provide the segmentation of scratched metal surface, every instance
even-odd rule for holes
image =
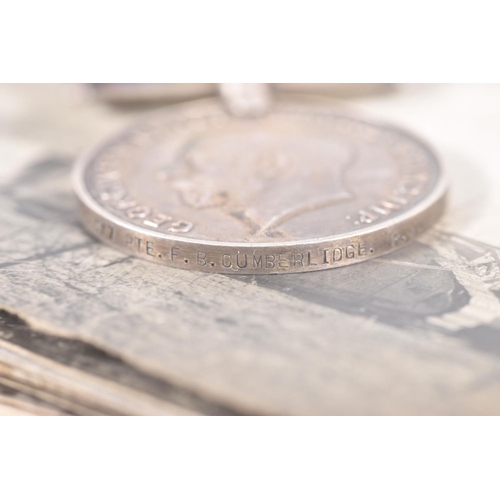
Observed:
[[[376,117],[391,120],[417,132],[434,145],[449,170],[453,187],[450,209],[441,224],[411,245],[383,258],[342,269],[299,275],[265,276],[221,276],[165,268],[124,255],[93,240],[80,228],[68,175],[74,156],[104,134],[128,122],[138,112],[103,106],[74,86],[0,86],[0,306],[28,323],[32,337],[18,327],[4,328],[0,344],[0,376],[13,385],[13,362],[22,363],[23,376],[14,381],[44,389],[53,384],[73,404],[56,403],[64,412],[128,413],[136,413],[393,414],[500,414],[500,224],[498,220],[500,175],[496,142],[500,132],[500,86],[452,86],[407,87],[394,93],[356,99],[354,105]],[[107,401],[93,389],[99,381],[107,383]],[[59,337],[80,346],[51,344],[48,339]],[[75,357],[74,350],[96,349],[99,354],[88,351]]]

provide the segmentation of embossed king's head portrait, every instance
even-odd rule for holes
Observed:
[[[199,210],[217,209],[234,218],[246,226],[250,234],[271,236],[280,234],[282,226],[303,214],[350,200],[352,196],[345,185],[344,174],[355,159],[355,148],[336,141],[324,134],[302,132],[305,137],[282,130],[258,132],[253,129],[234,130],[230,132],[206,134],[188,144],[177,153],[171,164],[161,169],[160,178],[176,190],[184,205]]]

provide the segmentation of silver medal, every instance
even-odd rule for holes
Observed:
[[[368,122],[345,113],[328,101],[308,98],[278,96],[271,104],[265,91],[245,110],[245,93],[236,87],[220,87],[225,105],[217,98],[175,105],[153,113],[98,146],[79,160],[74,171],[74,186],[79,199],[83,222],[89,231],[104,242],[133,255],[158,263],[180,268],[219,273],[256,274],[290,273],[323,270],[356,263],[390,252],[418,236],[439,218],[444,209],[446,188],[441,168],[433,152],[416,137],[400,129]]]

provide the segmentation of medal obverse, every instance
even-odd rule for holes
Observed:
[[[390,252],[418,236],[435,222],[443,212],[446,192],[442,171],[435,156],[420,140],[400,129],[372,123],[348,115],[325,101],[282,97],[275,101],[269,114],[253,118],[237,118],[226,113],[217,98],[176,105],[150,114],[81,158],[74,168],[74,184],[84,225],[97,238],[130,254],[173,267],[218,273],[271,274],[313,271],[348,265]]]

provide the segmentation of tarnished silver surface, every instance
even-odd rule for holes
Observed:
[[[261,118],[241,119],[228,115],[217,100],[205,100],[174,106],[152,114],[99,146],[79,160],[74,170],[74,186],[80,201],[81,215],[88,230],[103,241],[134,255],[175,267],[220,273],[267,274],[313,271],[353,264],[388,252],[415,238],[436,221],[443,211],[446,190],[441,169],[433,153],[420,141],[402,130],[367,122],[347,115],[326,101],[293,97],[276,99],[270,112]]]
[[[92,85],[98,98],[104,101],[115,104],[123,104],[154,103],[160,101],[170,102],[186,100],[209,96],[216,94],[217,86],[213,83],[162,83],[158,84],[150,83],[96,83]]]
[[[259,117],[264,115],[270,110],[272,101],[271,89],[269,84],[261,83],[221,83],[219,86],[219,94],[227,111],[234,116],[242,118]]]
[[[220,89],[219,84],[213,83],[93,83],[92,86],[98,98],[103,101],[115,104],[149,104],[161,102],[170,102],[186,100],[217,95]],[[384,93],[391,91],[394,86],[386,83],[271,83],[270,85],[274,91],[334,96],[339,97],[351,97]]]

